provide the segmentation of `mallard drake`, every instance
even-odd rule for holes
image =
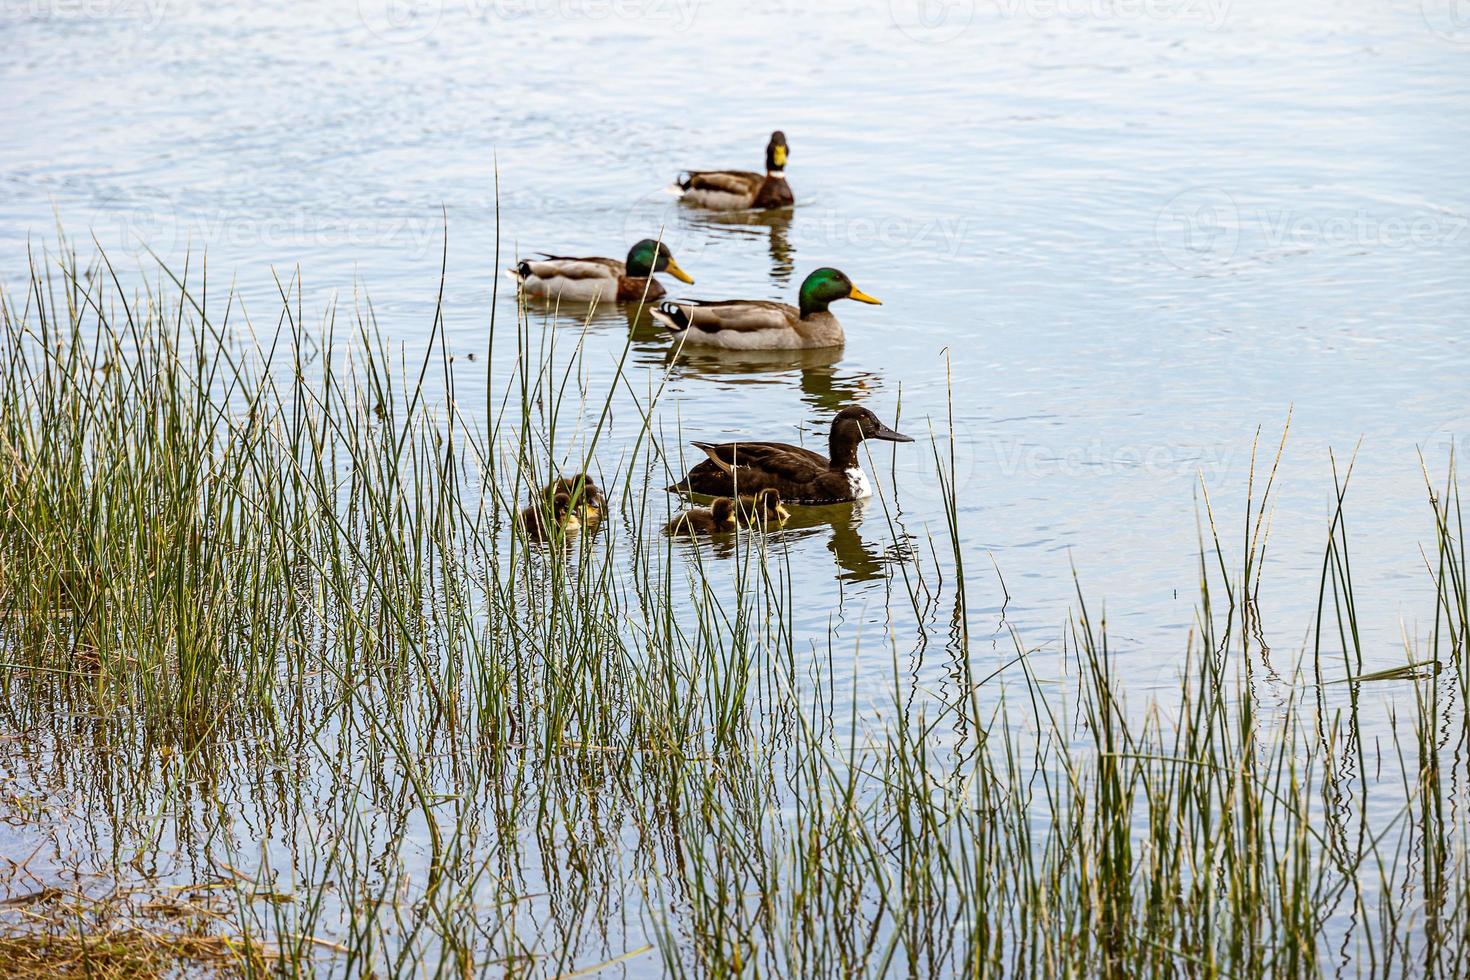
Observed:
[[[737,529],[736,502],[729,497],[717,497],[708,508],[697,507],[684,510],[674,516],[664,529],[665,535],[696,537],[733,532]]]
[[[606,511],[606,501],[601,489],[584,473],[569,477],[559,477],[548,484],[519,515],[522,526],[533,539],[545,540],[554,526],[566,532],[595,528]]]
[[[765,300],[741,300],[719,301],[684,300],[663,303],[650,312],[653,318],[687,344],[699,344],[739,350],[797,349],[833,347],[844,343],[844,334],[840,323],[827,307],[834,301],[848,299],[879,306],[880,300],[857,289],[847,275],[834,268],[822,267],[808,275],[799,289],[799,306]]]
[[[681,269],[666,245],[652,239],[645,239],[633,245],[624,261],[601,257],[566,257],[543,254],[540,259],[523,259],[506,272],[519,283],[522,291],[531,296],[580,302],[636,301],[661,297],[667,291],[652,275],[665,272],[686,283],[693,283],[694,279]]]
[[[783,132],[774,131],[766,148],[766,171],[764,175],[755,172],[731,170],[693,170],[682,172],[678,179],[682,200],[692,206],[723,211],[782,208],[792,206],[794,198],[784,176],[784,170],[789,154],[789,148]]]
[[[743,495],[736,499],[738,520],[744,525],[764,528],[784,526],[790,517],[790,511],[783,505],[779,491],[772,487],[768,487],[751,496]]]
[[[905,443],[915,440],[884,425],[869,409],[851,406],[838,413],[832,423],[829,439],[829,458],[797,446],[771,442],[691,443],[709,458],[692,468],[685,479],[665,489],[672,493],[728,496],[740,491],[776,490],[783,500],[810,504],[847,502],[871,496],[871,486],[858,461],[858,447],[866,438]]]

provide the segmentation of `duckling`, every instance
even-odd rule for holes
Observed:
[[[569,477],[560,477],[550,483],[543,492],[545,499],[552,500],[559,494],[565,494],[569,499],[577,516],[582,524],[591,527],[599,523],[606,510],[606,498],[600,489],[585,472]]]
[[[550,539],[555,531],[565,534],[580,530],[582,522],[572,503],[572,497],[564,492],[557,492],[549,501],[541,500],[534,501],[520,512],[519,521],[527,536],[532,540],[543,541]]]
[[[783,505],[779,491],[773,487],[768,487],[753,496],[743,495],[737,499],[737,508],[741,523],[747,526],[762,527],[783,527],[790,517],[790,511]]]
[[[564,533],[596,528],[606,510],[605,496],[595,483],[584,472],[571,477],[558,477],[546,485],[520,514],[520,523],[534,540],[546,540],[552,528],[558,528]]]
[[[692,284],[694,280],[678,265],[666,244],[647,238],[634,245],[623,262],[603,257],[576,258],[543,254],[541,259],[524,259],[507,271],[525,294],[539,297],[589,303],[615,300],[629,302],[665,296],[665,288],[652,276],[656,273],[666,272],[683,282]]]
[[[685,479],[665,489],[669,492],[683,494],[729,495],[738,491],[759,491],[769,488],[777,490],[783,500],[807,504],[847,502],[872,496],[870,484],[858,461],[858,447],[866,439],[913,443],[913,439],[884,425],[869,409],[853,406],[840,411],[832,422],[829,438],[829,458],[804,448],[776,442],[692,443],[709,457],[691,469]]]
[[[721,301],[683,300],[663,303],[650,311],[653,318],[686,344],[696,344],[739,350],[800,349],[835,347],[844,344],[845,337],[841,324],[829,310],[830,303],[847,298],[868,304],[881,305],[880,300],[858,289],[847,275],[835,268],[822,267],[806,276],[799,290],[799,306],[764,300],[737,300]]]
[[[736,503],[731,497],[716,497],[708,508],[689,508],[676,515],[665,527],[664,534],[672,536],[697,537],[734,532],[738,527],[736,512]]]
[[[681,200],[695,207],[724,211],[780,208],[789,207],[794,203],[793,194],[784,177],[784,170],[789,154],[789,147],[783,132],[777,130],[771,134],[766,150],[765,175],[747,171],[725,170],[684,171],[677,180],[681,193]]]

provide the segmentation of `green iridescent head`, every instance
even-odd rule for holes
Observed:
[[[875,305],[882,305],[880,300],[859,290],[845,274],[835,268],[823,267],[814,271],[803,281],[799,294],[800,313],[804,317],[810,314],[824,312],[832,302],[843,299],[850,299]]]
[[[630,250],[625,263],[628,275],[632,277],[646,278],[657,272],[666,272],[687,283],[694,283],[693,279],[679,267],[667,245],[649,238],[636,243]]]

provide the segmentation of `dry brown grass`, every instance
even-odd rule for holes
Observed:
[[[50,888],[4,901],[0,914],[0,976],[22,980],[41,977],[50,980],[133,980],[137,978],[230,977],[265,972],[265,962],[260,948],[220,929],[221,914],[197,896],[181,897],[144,896],[135,891],[115,892],[101,899]]]

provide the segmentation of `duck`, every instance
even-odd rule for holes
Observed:
[[[753,495],[736,498],[737,517],[742,524],[749,527],[765,528],[785,526],[790,517],[790,512],[784,505],[779,491],[773,487],[768,487]]]
[[[794,202],[793,194],[785,179],[784,171],[789,154],[789,147],[784,133],[778,130],[773,132],[767,145],[765,173],[731,170],[690,170],[680,173],[677,182],[681,200],[692,206],[719,211],[762,210],[791,207]]]
[[[871,410],[861,407],[848,407],[837,413],[831,425],[828,457],[804,448],[776,442],[691,443],[709,457],[692,468],[684,479],[666,488],[671,493],[728,496],[741,492],[776,490],[782,500],[806,504],[844,503],[871,497],[871,486],[858,461],[858,446],[867,439],[911,443],[913,439],[884,425]]]
[[[719,301],[685,300],[662,303],[650,312],[654,320],[686,344],[697,344],[733,350],[787,350],[835,347],[844,344],[845,336],[840,322],[829,310],[830,303],[847,298],[870,305],[882,305],[880,300],[858,289],[846,274],[835,268],[823,267],[815,270],[806,277],[798,291],[799,306],[764,300],[735,300]]]
[[[724,496],[714,498],[709,507],[695,507],[684,510],[674,516],[664,528],[665,535],[683,537],[705,537],[713,535],[734,532],[738,527],[736,512],[737,506],[736,501],[730,497]]]
[[[554,527],[565,533],[597,527],[606,509],[605,495],[584,472],[571,477],[558,477],[547,484],[519,514],[520,523],[530,537],[536,540],[546,540]]]
[[[523,259],[507,271],[525,294],[537,297],[589,303],[609,301],[635,302],[646,299],[652,300],[667,295],[664,286],[652,276],[656,273],[666,273],[689,285],[695,281],[678,264],[666,244],[652,239],[645,239],[633,245],[624,261],[601,257],[567,257],[540,253],[541,258]]]
[[[559,494],[567,495],[583,525],[594,526],[600,522],[607,508],[605,495],[586,472],[567,477],[559,477],[551,482],[542,492],[544,499],[553,500]]]
[[[572,498],[564,492],[555,494],[550,501],[534,500],[520,512],[519,519],[520,526],[531,540],[545,541],[551,538],[556,531],[566,535],[581,529],[581,518],[572,504]]]

